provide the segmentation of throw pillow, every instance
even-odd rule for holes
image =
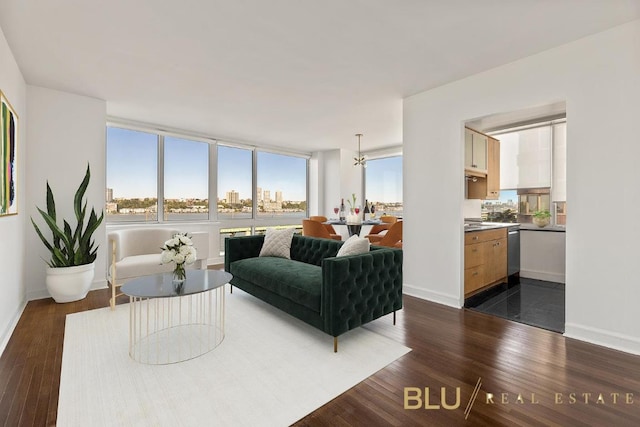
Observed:
[[[351,255],[355,255],[365,253],[370,250],[370,241],[366,238],[361,238],[357,235],[353,235],[341,246],[336,256],[338,257]]]
[[[260,257],[265,257],[269,256],[290,259],[290,250],[295,229],[294,228],[282,229],[278,229],[268,228],[265,237],[263,245],[259,254]]]

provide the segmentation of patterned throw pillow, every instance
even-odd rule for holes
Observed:
[[[355,255],[364,253],[369,252],[370,248],[370,241],[366,238],[361,238],[357,235],[353,235],[341,246],[336,256],[338,257],[351,255]]]
[[[290,259],[290,250],[293,236],[295,229],[291,228],[285,229],[279,229],[267,228],[263,245],[259,255],[261,257],[278,257]]]

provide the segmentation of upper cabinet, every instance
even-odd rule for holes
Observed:
[[[465,127],[465,175],[471,179],[467,179],[467,199],[498,199],[500,194],[500,141],[481,133]]]
[[[473,169],[486,172],[487,168],[488,137],[485,135],[467,128],[465,128],[465,169]]]

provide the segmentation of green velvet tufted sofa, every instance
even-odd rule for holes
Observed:
[[[334,337],[334,351],[337,351],[337,336],[389,313],[393,313],[402,308],[402,266],[403,252],[399,249],[373,247],[367,254],[335,257],[343,242],[332,240],[294,235],[290,251],[291,259],[259,256],[265,236],[256,235],[230,238],[225,239],[225,270],[233,274],[231,284],[300,319]]]

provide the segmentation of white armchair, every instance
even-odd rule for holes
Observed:
[[[173,271],[174,265],[172,264],[161,264],[161,249],[165,242],[173,237],[180,230],[163,228],[141,228],[139,229],[125,229],[111,232],[107,235],[111,250],[110,256],[109,281],[111,285],[112,295],[110,301],[111,310],[115,308],[116,297],[122,295],[116,291],[124,282],[137,277]],[[206,269],[209,247],[209,232],[189,232],[197,252],[197,259],[195,263],[187,268],[193,268]]]

